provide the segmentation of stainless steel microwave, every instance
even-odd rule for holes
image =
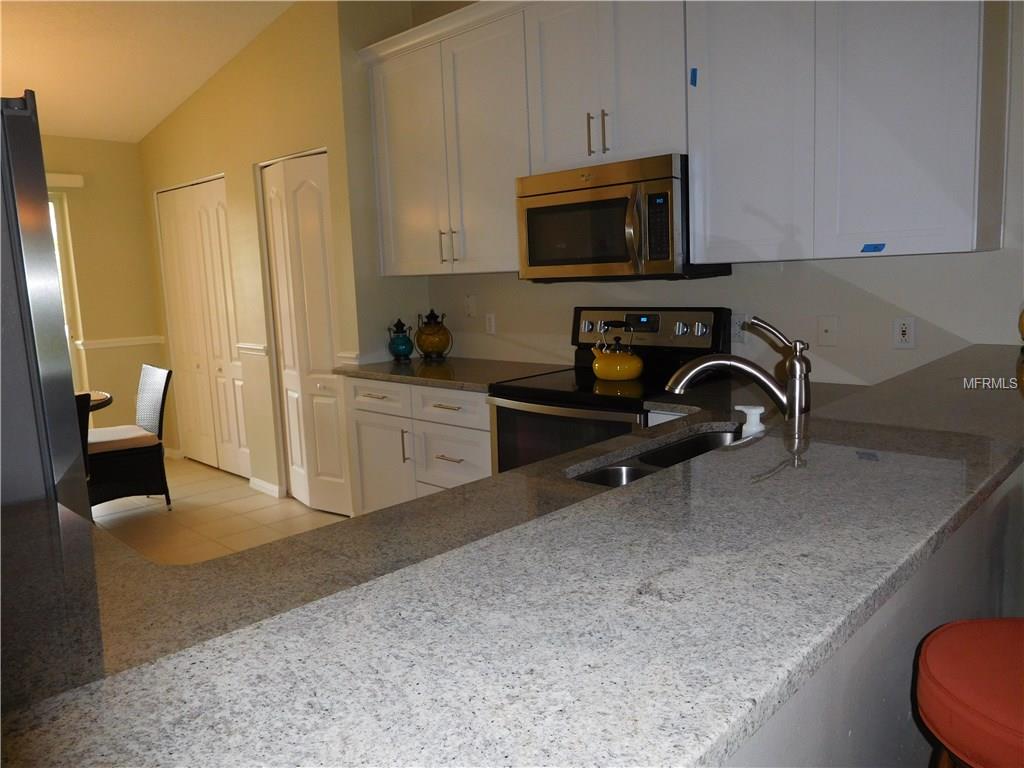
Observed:
[[[517,178],[517,209],[521,279],[548,281],[592,279],[669,279],[708,277],[731,274],[731,265],[692,265],[689,256],[687,155],[671,154]]]

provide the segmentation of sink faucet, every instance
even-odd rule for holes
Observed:
[[[749,321],[748,325],[764,330],[790,349],[786,362],[787,380],[785,388],[764,368],[744,358],[727,354],[713,354],[698,358],[680,367],[666,385],[666,390],[680,395],[697,379],[710,372],[721,369],[741,372],[750,377],[768,393],[789,421],[809,411],[810,383],[809,379],[810,361],[803,353],[808,349],[808,344],[801,340],[790,341],[779,329],[754,315]]]

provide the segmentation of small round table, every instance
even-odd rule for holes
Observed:
[[[113,403],[113,396],[107,392],[97,390],[93,390],[88,392],[90,399],[89,411],[92,412],[100,410],[107,407]]]

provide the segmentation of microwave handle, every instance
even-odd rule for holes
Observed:
[[[643,248],[641,207],[642,187],[641,183],[633,185],[625,219],[625,241],[637,274],[643,274]]]

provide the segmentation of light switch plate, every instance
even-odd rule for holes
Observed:
[[[893,336],[892,347],[898,349],[911,349],[916,348],[916,340],[915,319],[912,315],[907,317],[900,317],[893,320]]]

